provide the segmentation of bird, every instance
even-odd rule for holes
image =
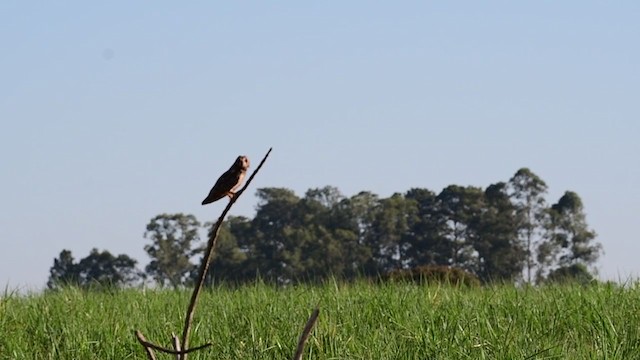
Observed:
[[[241,184],[245,176],[250,163],[248,157],[244,156],[238,156],[232,166],[224,173],[217,180],[206,198],[202,202],[202,206],[216,201],[226,196],[228,196],[231,200],[235,195],[235,191]]]

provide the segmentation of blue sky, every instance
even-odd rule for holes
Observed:
[[[438,191],[450,184],[484,186],[509,179],[520,167],[528,167],[549,184],[548,202],[554,203],[566,189],[576,191],[583,198],[589,223],[597,232],[606,252],[599,263],[602,278],[617,278],[640,274],[638,233],[635,227],[640,215],[640,125],[638,99],[640,91],[640,3],[580,1],[552,2],[297,2],[123,2],[41,2],[7,1],[0,3],[0,163],[3,170],[0,179],[0,284],[34,290],[43,287],[54,259],[62,249],[71,249],[77,260],[87,255],[92,247],[127,254],[146,264],[144,227],[157,213],[192,212],[201,222],[215,219],[225,205],[199,206],[214,181],[241,153],[251,157],[254,167],[271,145],[275,149],[247,196],[240,199],[232,213],[253,216],[255,187],[289,187],[301,195],[310,188],[334,184],[348,197],[364,189],[386,196],[418,186]]]

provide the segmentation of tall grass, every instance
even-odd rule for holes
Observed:
[[[640,359],[640,286],[619,287],[614,285],[529,287],[500,286],[477,288],[406,284],[382,284],[328,282],[321,286],[299,286],[277,289],[264,283],[236,288],[218,288],[204,292],[195,316],[191,344],[195,346],[211,340],[214,346],[191,355],[189,359],[289,359],[294,352],[297,339],[313,307],[320,305],[321,314],[305,350],[305,359]],[[189,291],[153,290],[127,290],[112,292],[85,292],[74,288],[58,292],[27,296],[5,295],[0,302],[0,359],[143,359],[145,354],[133,334],[137,328],[150,340],[170,347],[170,332],[181,333]]]

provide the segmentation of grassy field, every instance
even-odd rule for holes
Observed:
[[[621,287],[604,285],[586,287],[568,286],[517,289],[511,286],[464,288],[402,284],[373,285],[364,282],[349,285],[330,282],[322,286],[300,286],[278,289],[262,284],[233,289],[217,289],[205,292],[198,305],[191,345],[212,341],[214,345],[208,349],[191,355],[189,359],[289,359],[293,355],[298,337],[314,306],[320,305],[320,317],[306,347],[305,359],[640,359],[640,286]],[[180,334],[190,291],[129,290],[116,292],[85,292],[69,289],[62,292],[28,296],[4,295],[0,303],[0,359],[145,359],[144,353],[134,336],[134,329],[140,329],[149,340],[169,347],[169,337],[172,332]],[[169,355],[158,355],[160,359],[170,359]]]

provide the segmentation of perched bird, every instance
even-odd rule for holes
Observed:
[[[232,166],[218,179],[208,195],[202,202],[202,206],[216,201],[226,196],[232,199],[235,194],[234,190],[238,188],[241,184],[249,167],[249,159],[245,156],[238,156]]]

